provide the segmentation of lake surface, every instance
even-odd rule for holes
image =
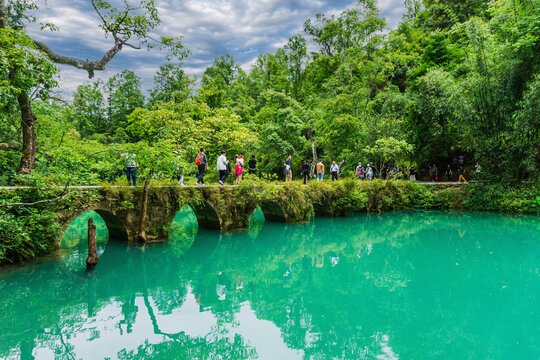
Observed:
[[[285,224],[265,222],[260,212],[254,215],[249,231],[228,233],[198,229],[188,209],[176,217],[177,223],[169,242],[142,247],[131,247],[110,239],[103,222],[97,219],[100,260],[94,271],[86,272],[86,218],[97,214],[88,213],[74,221],[64,236],[61,256],[50,257],[25,265],[12,266],[0,269],[0,359],[23,359],[303,359],[540,359],[540,217],[477,213],[422,212],[394,212],[377,215],[360,214],[347,218],[316,218],[307,224]]]

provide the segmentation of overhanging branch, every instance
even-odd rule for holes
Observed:
[[[96,61],[82,60],[76,58],[60,55],[51,50],[48,46],[41,42],[33,40],[34,42],[39,49],[46,53],[51,60],[56,63],[68,65],[88,71],[89,78],[94,78],[94,71],[101,71],[105,70],[107,64],[112,60],[115,55],[121,51],[123,44],[119,39],[115,39],[115,43],[112,48],[107,51],[101,59]]]
[[[17,150],[21,147],[19,145],[6,143],[0,143],[0,150]]]

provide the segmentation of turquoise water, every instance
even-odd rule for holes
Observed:
[[[227,233],[198,229],[187,211],[180,215],[169,242],[142,247],[131,247],[107,238],[107,230],[97,219],[100,261],[94,271],[86,272],[85,218],[78,218],[65,233],[61,255],[42,259],[28,265],[0,268],[0,358],[18,359],[253,359],[540,359],[540,222],[538,217],[477,213],[417,212],[397,212],[378,215],[357,215],[347,218],[316,218],[308,224],[285,224],[265,222],[260,213],[254,217],[249,231]]]

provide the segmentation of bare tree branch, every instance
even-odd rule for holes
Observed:
[[[94,78],[94,71],[105,70],[107,64],[112,60],[115,55],[121,51],[123,44],[119,39],[115,39],[115,43],[112,48],[107,51],[101,59],[96,61],[82,60],[76,58],[60,55],[51,50],[48,46],[41,42],[33,40],[38,48],[46,53],[52,61],[56,63],[68,65],[73,66],[80,69],[86,70],[89,74],[89,78]]]
[[[61,199],[71,194],[76,193],[76,191],[74,192],[65,193],[65,191],[63,191],[60,196],[50,199],[46,199],[30,203],[14,203],[0,204],[0,208],[4,207],[15,206],[32,206],[44,203],[48,203],[56,201]]]
[[[21,147],[19,145],[6,143],[0,143],[0,150],[17,150]]]

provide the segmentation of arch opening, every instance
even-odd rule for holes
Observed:
[[[98,245],[107,243],[110,235],[105,222],[101,216],[95,211],[91,210],[81,214],[71,221],[64,231],[61,238],[60,247],[63,249],[86,248],[88,244],[87,242],[88,222],[89,218],[93,218],[96,229],[96,241]]]
[[[77,214],[75,214],[63,229],[60,240],[60,244],[61,246],[67,231],[71,231],[70,226],[75,225],[71,229],[76,229],[74,233],[69,235],[72,242],[74,238],[85,240],[81,242],[87,246],[87,230],[88,220],[91,216],[94,220],[94,224],[97,226],[98,236],[106,236],[107,239],[112,239],[128,242],[128,233],[122,221],[113,214],[107,210],[101,209],[93,209]]]
[[[189,204],[189,205],[195,214],[197,221],[199,227],[211,229],[221,229],[221,220],[218,214],[212,205],[205,201],[197,201]]]
[[[92,217],[96,230],[96,241],[97,253],[101,261],[104,254],[110,252],[105,250],[110,247],[110,240],[125,240],[127,243],[127,233],[121,221],[112,214],[104,210],[90,210],[76,216],[65,228],[61,236],[60,247],[63,263],[69,268],[73,270],[78,270],[85,267],[85,263],[88,253],[88,220]]]
[[[95,211],[104,221],[107,227],[109,234],[109,239],[113,239],[128,242],[128,234],[126,228],[119,218],[110,212],[106,210],[101,209],[97,209],[93,211]]]
[[[266,220],[277,222],[286,222],[287,220],[285,213],[279,203],[272,201],[265,200],[260,203],[260,208]]]

